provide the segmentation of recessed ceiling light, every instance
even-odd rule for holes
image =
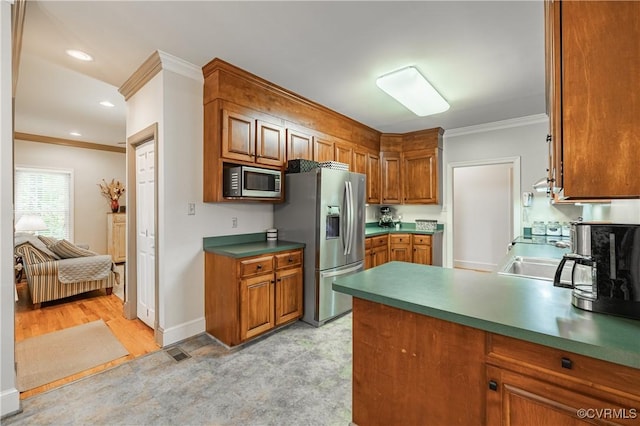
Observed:
[[[425,116],[438,113],[443,112],[449,109],[449,105],[446,101],[421,74],[415,67],[410,66],[379,77],[376,81],[376,85],[418,116]]]
[[[114,104],[110,102],[105,100],[106,101],[101,101],[100,104],[101,105],[105,107],[109,107],[110,108],[115,106]]]
[[[79,50],[70,49],[65,52],[70,56],[79,60],[84,61],[90,61],[94,60],[92,56],[84,52]]]
[[[82,136],[82,134],[76,131],[71,131],[69,134],[73,136],[80,137],[78,136]]]

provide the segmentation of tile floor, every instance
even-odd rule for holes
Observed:
[[[106,371],[22,401],[23,413],[2,420],[3,425],[274,425],[349,425],[351,418],[351,383],[352,361],[351,313],[318,328],[299,321],[239,350],[230,351],[205,334],[187,340],[177,345],[191,357],[177,362],[163,350],[136,359]]]

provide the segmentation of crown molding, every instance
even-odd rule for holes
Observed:
[[[12,6],[12,84],[12,91],[14,97],[15,95],[17,86],[22,45],[26,7],[26,0],[15,0]]]
[[[201,68],[198,67],[186,61],[162,51],[156,49],[143,63],[125,82],[118,90],[124,97],[126,101],[143,87],[162,70],[171,71],[202,83],[204,81]]]
[[[464,127],[454,129],[446,130],[445,135],[446,138],[478,133],[523,126],[534,124],[545,123],[549,120],[547,114],[538,114],[534,115],[499,121]]]
[[[154,51],[142,64],[123,84],[118,90],[124,97],[126,101],[137,92],[157,74],[159,73],[162,67],[159,51]]]
[[[82,141],[39,135],[18,132],[14,132],[14,139],[19,140],[32,142],[45,143],[70,147],[90,149],[121,153],[125,153],[127,150],[123,147],[119,147],[111,145],[99,144],[90,142]]]
[[[162,51],[157,51],[160,58],[162,69],[174,72],[197,81],[203,84],[204,80],[202,69],[187,61]]]

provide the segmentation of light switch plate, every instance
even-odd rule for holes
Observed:
[[[188,203],[188,215],[195,215],[195,203]]]

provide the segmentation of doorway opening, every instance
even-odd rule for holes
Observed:
[[[158,195],[157,184],[158,163],[157,146],[158,124],[154,123],[127,139],[127,183],[130,189],[128,198],[127,221],[129,228],[127,232],[127,257],[129,261],[127,269],[127,287],[125,293],[124,315],[130,319],[139,318],[153,329],[156,343],[162,347],[162,336],[159,329],[159,304],[157,251],[157,222],[158,212],[157,203]]]
[[[447,266],[482,271],[493,271],[506,253],[508,245],[518,233],[521,226],[520,215],[520,157],[512,157],[479,161],[452,163],[448,165],[449,197],[449,223],[447,239],[451,242],[448,246]]]

